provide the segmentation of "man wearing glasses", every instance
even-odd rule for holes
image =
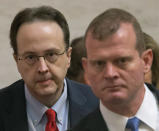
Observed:
[[[57,10],[51,7],[46,6],[42,6],[37,8],[27,8],[19,12],[15,17],[11,25],[10,32],[10,42],[14,52],[13,54],[17,65],[18,70],[22,77],[22,79],[5,88],[0,91],[0,102],[1,106],[0,111],[0,130],[3,131],[64,131],[77,124],[79,120],[90,112],[97,107],[98,101],[96,97],[92,93],[88,86],[71,81],[65,78],[67,71],[70,65],[71,48],[69,46],[69,32],[68,25],[63,15]]]

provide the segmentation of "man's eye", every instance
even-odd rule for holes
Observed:
[[[30,59],[31,60],[36,58],[36,56],[34,55],[29,55],[24,58],[26,59]]]
[[[105,62],[101,61],[97,61],[96,64],[96,65],[101,66],[105,65]]]
[[[122,58],[120,59],[119,60],[120,63],[125,63],[126,61],[126,59],[124,58]]]
[[[46,56],[51,57],[55,55],[55,53],[51,52],[49,53],[47,53]]]
[[[106,63],[103,61],[95,61],[94,63],[93,61],[93,66],[97,67],[95,68],[100,68],[104,67]]]
[[[126,58],[121,58],[119,59],[115,62],[119,65],[123,65],[127,63],[128,61],[128,59]]]

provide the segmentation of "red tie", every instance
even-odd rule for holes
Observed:
[[[46,112],[46,114],[48,121],[46,125],[45,131],[59,131],[57,126],[56,123],[56,114],[54,110],[50,109],[49,108]]]

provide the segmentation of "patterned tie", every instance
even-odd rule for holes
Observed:
[[[134,118],[129,119],[126,126],[127,129],[131,129],[131,131],[138,131],[138,126],[139,128],[140,120],[136,117],[132,117]]]
[[[48,121],[46,125],[45,131],[59,131],[57,126],[56,123],[56,112],[53,110],[52,109],[48,109],[46,112],[46,114]]]

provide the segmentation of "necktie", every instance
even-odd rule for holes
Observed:
[[[46,112],[46,114],[48,121],[46,125],[45,131],[59,131],[57,126],[56,123],[56,112],[53,110],[52,109],[48,109]]]
[[[131,129],[131,131],[138,131],[138,129],[140,121],[137,117],[132,117],[134,118],[129,119],[126,126],[127,129]]]

